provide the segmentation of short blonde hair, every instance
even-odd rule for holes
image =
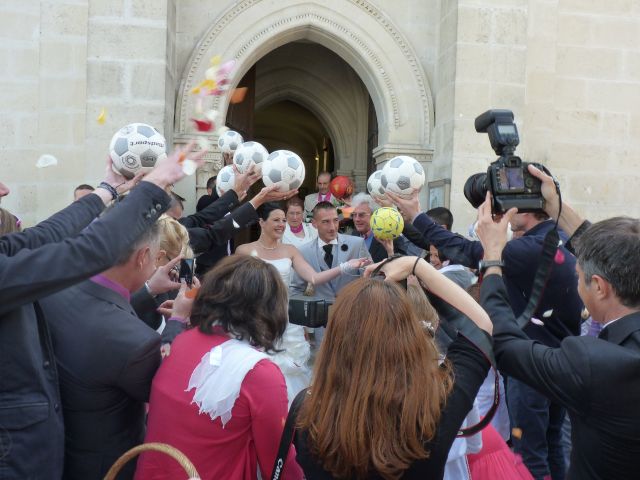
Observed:
[[[167,256],[171,259],[181,255],[185,258],[192,258],[194,255],[189,243],[189,235],[187,229],[177,221],[164,213],[158,220],[158,224],[160,232],[160,249],[167,251]]]

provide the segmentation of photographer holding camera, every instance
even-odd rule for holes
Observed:
[[[572,237],[566,247],[577,254],[578,291],[593,319],[604,328],[598,338],[587,336],[565,338],[559,348],[551,348],[529,339],[517,325],[510,308],[505,287],[507,279],[499,266],[487,269],[481,292],[481,303],[493,322],[494,349],[498,365],[508,374],[535,388],[567,409],[572,423],[572,447],[570,467],[566,478],[570,480],[601,479],[629,480],[637,478],[640,465],[640,418],[637,411],[640,398],[640,285],[640,220],[627,217],[612,218],[590,225],[559,199],[551,177],[529,167],[529,171],[540,179],[548,213],[557,217],[559,226]],[[506,252],[504,233],[513,210],[497,222],[491,217],[488,202],[480,208],[478,232],[487,260],[498,260]]]
[[[480,242],[470,240],[442,228],[421,211],[417,195],[405,200],[391,193],[386,194],[400,209],[405,217],[422,235],[425,241],[434,245],[449,258],[467,267],[478,268],[481,275],[491,266],[497,265],[502,268],[506,289],[513,314],[517,317],[524,312],[532,292],[537,269],[540,263],[545,235],[555,227],[543,209],[545,204],[541,191],[541,183],[527,168],[528,164],[513,154],[519,140],[512,112],[503,110],[491,110],[476,118],[476,131],[488,133],[493,148],[500,157],[490,165],[486,174],[474,174],[465,185],[465,195],[476,209],[484,201],[487,191],[491,192],[491,208],[494,214],[501,214],[516,206],[520,213],[510,216],[512,230],[522,230],[523,235],[506,243],[501,259],[485,259],[483,247]],[[516,378],[509,378],[507,382],[507,402],[511,417],[514,448],[536,479],[551,478],[555,480],[564,478],[565,467],[561,442],[561,428],[565,413],[563,407]],[[549,347],[559,347],[564,338],[579,334],[579,330],[583,305],[578,295],[575,278],[575,259],[564,247],[560,247],[556,260],[550,267],[545,288],[531,320],[524,328],[524,332],[529,338]],[[563,232],[558,233],[565,244],[568,238]]]

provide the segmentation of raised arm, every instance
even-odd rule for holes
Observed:
[[[12,256],[0,253],[0,314],[4,313],[25,304],[64,289],[109,268],[168,207],[169,198],[164,189],[184,176],[180,160],[183,150],[179,149],[161,162],[127,197],[99,219],[93,222],[77,236],[54,243],[50,243],[34,249],[21,249]],[[194,155],[194,161],[200,161],[205,152]],[[192,143],[187,148],[187,152],[193,147]]]
[[[343,274],[348,274],[356,271],[361,267],[368,264],[370,262],[369,258],[365,257],[351,260],[331,269],[320,272],[316,272],[306,261],[296,247],[292,246],[288,246],[291,256],[294,270],[304,281],[309,282],[315,285],[326,283]]]
[[[246,192],[250,186],[258,180],[260,176],[256,169],[252,167],[242,174],[236,171],[234,187],[225,193],[217,200],[201,211],[180,219],[179,222],[187,228],[201,227],[205,227],[213,224],[237,207],[240,201],[246,196]]]
[[[429,217],[421,211],[417,191],[409,198],[404,198],[387,191],[385,195],[398,207],[406,222],[413,224],[418,234],[422,236],[423,241],[422,245],[432,244],[454,262],[472,268],[477,268],[478,262],[484,257],[481,242],[471,241],[459,235],[449,231],[437,224]],[[411,232],[415,240],[416,232]]]
[[[562,203],[562,208],[559,219],[558,216],[560,209],[560,199],[553,178],[530,164],[528,167],[530,173],[542,181],[542,194],[545,200],[545,211],[551,218],[558,220],[558,225],[568,236],[572,236],[576,231],[585,221],[577,212],[564,201]]]
[[[297,193],[297,189],[285,192],[278,191],[276,185],[272,185],[264,188],[250,200],[233,211],[227,216],[214,222],[205,228],[188,228],[191,245],[195,253],[200,253],[206,251],[213,245],[220,245],[232,238],[238,229],[247,227],[253,222],[258,220],[257,210],[263,203],[273,201],[280,201],[287,198],[290,198]]]
[[[36,249],[48,243],[55,243],[76,235],[100,214],[108,203],[112,201],[112,195],[106,188],[98,187],[95,191],[76,201],[35,226],[26,229],[22,232],[0,238],[0,254],[11,256],[23,248]],[[120,175],[114,172],[110,157],[107,162],[106,171],[103,183],[108,184],[121,194],[129,190],[140,181],[142,175],[137,175],[134,179],[127,181]]]
[[[454,307],[470,319],[481,329],[490,334],[492,333],[492,324],[487,314],[469,294],[456,284],[440,273],[426,261],[417,257],[401,257],[385,263],[381,269],[388,281],[402,281],[413,272],[423,285],[432,293]],[[366,268],[365,276],[369,276],[378,265],[372,265]]]

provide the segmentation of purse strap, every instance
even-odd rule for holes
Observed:
[[[305,388],[297,394],[292,403],[288,413],[284,428],[282,433],[280,442],[271,477],[271,480],[279,480],[283,472],[287,456],[295,434],[295,423],[299,409],[309,388]]]

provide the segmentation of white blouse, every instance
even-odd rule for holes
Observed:
[[[302,224],[305,237],[298,237],[292,232],[288,223],[286,225],[282,240],[282,244],[289,244],[294,246],[297,248],[316,238],[317,236],[317,230],[309,223],[303,223]]]

